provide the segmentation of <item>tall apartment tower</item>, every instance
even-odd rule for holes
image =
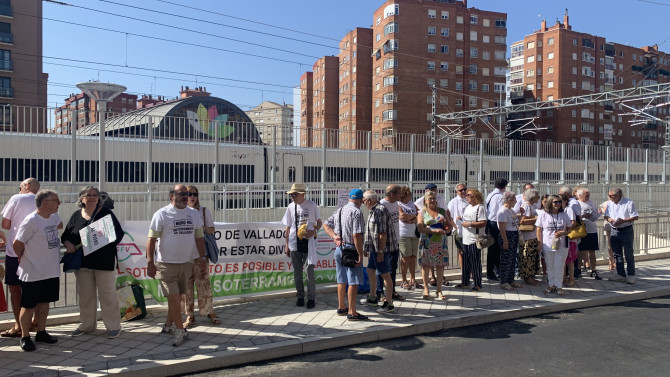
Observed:
[[[23,119],[19,110],[11,106],[21,106],[45,108],[47,104],[47,85],[48,75],[42,71],[42,0],[0,0],[0,130],[18,130],[28,132],[46,132],[46,123],[35,123],[35,119]]]
[[[505,98],[507,14],[468,8],[466,0],[427,1],[411,0],[388,0],[374,12],[372,66],[373,71],[372,112],[372,130],[382,137],[374,138],[373,149],[408,150],[409,144],[395,136],[400,133],[430,133],[432,119],[432,87],[436,87],[436,113],[442,113],[494,107]],[[481,124],[469,124],[465,121],[461,129],[465,134],[480,137],[491,137],[490,130]]]
[[[301,106],[299,138],[299,142],[298,145],[302,147],[312,147],[313,127],[313,115],[314,111],[313,102],[313,72],[305,72],[300,79],[300,96]]]
[[[339,99],[338,86],[339,60],[337,56],[324,56],[318,60],[313,66],[313,120],[312,124],[313,134],[312,142],[314,147],[322,147],[324,142],[324,136],[327,148],[338,148],[337,130],[339,129],[338,112],[338,103]],[[324,134],[323,129],[328,130]]]
[[[363,134],[356,131],[371,131],[372,121],[371,107],[372,99],[372,60],[370,56],[372,49],[372,29],[366,28],[356,28],[350,32],[340,41],[339,64],[339,148],[346,149],[361,149],[366,148],[367,140],[363,139]]]
[[[510,72],[510,98],[513,104],[539,100],[543,101],[668,82],[670,72],[668,55],[658,51],[657,46],[638,48],[606,41],[606,38],[573,30],[566,10],[562,23],[558,19],[552,27],[542,20],[540,30],[511,45]],[[663,136],[659,126],[655,121],[647,121],[631,127],[634,117],[629,115],[631,111],[620,104],[611,102],[604,102],[584,106],[547,110],[532,114],[515,114],[522,117],[538,117],[534,124],[546,129],[537,133],[536,139],[564,143],[609,145],[655,149],[663,144]],[[652,109],[648,112],[662,119],[668,115],[667,106]],[[645,105],[640,101],[626,103],[638,107]],[[507,131],[514,132],[514,125]]]

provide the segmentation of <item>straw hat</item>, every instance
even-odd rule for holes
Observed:
[[[288,194],[297,193],[306,193],[306,187],[304,183],[294,183],[289,191],[285,192]]]

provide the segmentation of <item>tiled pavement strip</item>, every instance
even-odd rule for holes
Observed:
[[[369,307],[359,306],[359,312],[370,315],[372,321],[360,322],[347,321],[345,317],[336,315],[337,299],[335,292],[317,294],[316,308],[309,310],[295,306],[295,298],[272,298],[219,306],[215,310],[223,324],[212,326],[204,317],[197,317],[197,325],[189,333],[189,340],[179,347],[171,347],[171,336],[160,334],[160,325],[164,318],[165,312],[154,312],[141,321],[124,323],[121,337],[108,340],[101,322],[97,332],[74,338],[68,336],[77,324],[49,326],[48,331],[60,339],[56,345],[37,344],[37,352],[28,353],[20,351],[18,339],[0,338],[0,376],[52,376],[84,374],[93,376],[120,375],[164,376],[235,365],[385,339],[439,331],[445,329],[531,316],[566,310],[603,305],[662,296],[670,294],[670,259],[637,262],[637,282],[633,285],[586,277],[579,280],[577,286],[567,289],[567,296],[560,297],[555,294],[544,295],[542,285],[532,287],[526,285],[514,292],[504,292],[499,286],[485,281],[483,290],[477,293],[446,286],[447,301],[427,301],[422,299],[421,290],[407,291],[400,289],[406,300],[394,302],[399,311],[394,315],[380,315]]]

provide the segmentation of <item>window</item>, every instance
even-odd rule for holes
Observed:
[[[397,4],[391,4],[384,9],[384,19],[385,19],[392,16],[400,14],[399,13],[399,5]]]
[[[458,107],[462,107],[462,100],[460,99],[456,99],[455,102],[455,106]]]
[[[448,88],[448,79],[440,79],[440,87],[446,88],[447,86]]]
[[[528,56],[527,59],[527,63],[533,63],[535,60],[535,56]]]
[[[553,59],[554,58],[554,54],[555,53],[552,52],[548,53],[547,58],[549,60]]]
[[[449,35],[449,28],[441,28],[441,36],[446,37],[450,36]]]
[[[478,24],[478,15],[470,15],[470,24],[474,24],[474,25]]]
[[[387,104],[388,103],[393,103],[397,101],[397,99],[394,93],[392,92],[390,93],[385,93],[383,96],[383,103]]]
[[[470,97],[469,101],[469,105],[472,109],[472,107],[476,107],[477,105],[477,98],[475,97]]]
[[[435,70],[435,62],[433,61],[428,61],[427,64],[427,69],[430,70]]]
[[[571,130],[574,132],[578,131],[577,130],[576,124],[572,124],[571,126]]]
[[[380,105],[380,102],[378,98],[376,101],[375,99],[375,106],[377,109]]]
[[[494,75],[497,76],[505,76],[506,72],[506,67],[495,67],[494,70]]]
[[[389,39],[384,45],[384,52],[386,53],[390,51],[394,51],[398,50],[398,40],[394,39]]]
[[[441,53],[446,54],[450,53],[449,52],[449,46],[447,45],[441,45]],[[458,49],[457,51],[457,57],[458,55]],[[462,49],[461,51],[461,57],[462,55]]]
[[[440,69],[443,71],[447,71],[449,66],[449,63],[447,62],[441,62],[440,65]]]
[[[473,80],[470,80],[469,85],[469,90],[474,91],[478,90],[477,89],[477,81]]]
[[[526,90],[530,91],[534,90],[534,86],[533,84],[529,84],[526,86]]]
[[[456,36],[456,40],[461,41],[465,40],[464,39],[464,37],[463,33],[459,32],[457,32]]]
[[[428,26],[428,35],[436,35],[436,27],[432,26]]]
[[[490,20],[488,19],[483,19],[482,25],[485,27],[490,27]]]
[[[495,51],[495,55],[494,55],[496,60],[505,60],[505,57],[506,51]]]
[[[531,49],[535,47],[535,42],[528,42],[527,45],[527,49]]]
[[[478,56],[478,49],[476,47],[472,47],[470,50],[470,57],[473,58],[477,58]]]
[[[477,70],[477,65],[475,64],[471,64],[469,68],[469,72],[472,74],[477,74],[478,68]]]
[[[547,43],[547,45],[553,45],[554,43],[554,38],[548,38]]]
[[[573,53],[572,55],[572,59],[575,60],[577,60],[577,53]]]
[[[485,76],[489,76],[490,74],[490,69],[488,68],[482,68],[482,75]]]
[[[550,74],[554,72],[554,68],[553,66],[549,66],[547,69],[547,73]]]
[[[447,105],[448,103],[448,97],[444,96],[441,96],[440,95],[439,100],[440,105]]]
[[[433,98],[432,95],[428,95],[430,96],[427,96],[427,102],[425,103],[430,104],[432,104],[433,103],[432,98]]]
[[[547,84],[547,88],[553,88],[554,86],[554,82],[552,81],[548,81]]]
[[[388,76],[384,77],[384,82],[383,80],[384,86],[384,87],[389,86],[396,85],[398,81],[398,80],[397,76],[391,75],[392,76]]]
[[[460,91],[463,90],[463,83],[461,82],[456,82],[455,85],[455,89]]]
[[[497,93],[501,93],[505,92],[505,84],[503,83],[494,83],[494,92]]]
[[[385,36],[392,33],[397,33],[398,31],[398,22],[391,22],[387,24],[386,24],[384,28],[384,34]]]
[[[383,113],[382,119],[385,121],[391,120],[395,120],[397,119],[397,115],[396,110],[384,110]]]
[[[436,45],[434,44],[428,44],[428,45],[427,49],[428,53],[435,53],[436,51]]]
[[[394,58],[391,58],[384,61],[384,70],[394,68],[398,66],[398,60]],[[379,72],[376,73],[379,74]]]
[[[542,55],[537,55],[537,61],[540,62],[542,61]]]
[[[441,18],[447,20],[449,19],[449,11],[441,11]]]
[[[495,23],[495,27],[498,28],[506,28],[506,20],[502,19],[496,19]]]
[[[456,74],[462,74],[463,72],[463,66],[459,65],[456,65]]]
[[[435,86],[435,79],[433,78],[428,78],[427,81],[427,86],[431,87]]]
[[[378,82],[376,83],[375,84],[375,91],[379,91],[380,87],[380,83]]]
[[[482,84],[482,92],[489,92],[489,86],[490,88],[489,84]]]
[[[463,49],[456,49],[456,57],[463,57],[464,51],[463,53]]]
[[[577,87],[576,81],[575,83],[573,80],[572,85],[572,89],[576,89]]]
[[[430,9],[428,11],[428,18],[436,18],[436,10]]]
[[[554,100],[554,96],[553,95],[549,95],[548,97],[547,95],[547,101],[552,101]]]
[[[482,40],[483,43],[490,43],[490,36],[486,35],[483,35]]]
[[[573,45],[576,46],[578,45],[578,40],[577,38],[573,38]]]
[[[623,84],[623,77],[620,76],[619,79],[619,83],[622,84]]]
[[[470,31],[470,41],[476,41],[478,40],[478,36],[476,31]]]
[[[572,74],[575,74],[576,76],[577,72],[577,67],[572,67]]]
[[[377,33],[379,34],[376,34],[376,41],[380,41],[381,37],[381,34]]]
[[[506,44],[506,36],[502,35],[495,35],[495,43],[498,44]]]
[[[457,21],[456,19],[457,24],[463,24],[464,22],[463,16],[457,16]]]
[[[488,51],[483,51],[482,54],[482,59],[486,60],[490,60],[490,52]]]
[[[532,69],[526,71],[526,75],[527,77],[531,77],[535,75],[535,71]]]
[[[542,85],[539,81],[537,84],[537,88],[538,90],[542,89]]]

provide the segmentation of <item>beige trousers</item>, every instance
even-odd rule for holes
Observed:
[[[97,305],[96,294],[99,301],[102,314],[102,319],[107,331],[120,330],[120,312],[116,289],[116,284],[115,279],[118,272],[114,271],[93,270],[86,268],[82,268],[75,273],[77,280],[77,290],[79,298],[80,318],[81,323],[79,329],[86,332],[96,331],[97,325]]]

